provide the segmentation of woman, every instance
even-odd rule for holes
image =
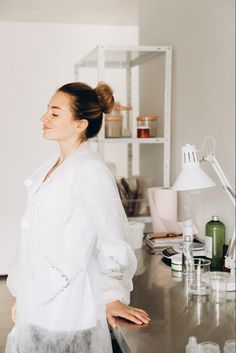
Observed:
[[[83,83],[71,83],[60,87],[50,100],[46,114],[42,117],[44,138],[58,142],[60,147],[60,157],[44,164],[25,182],[28,192],[28,202],[21,226],[22,230],[19,264],[16,271],[8,276],[8,287],[16,299],[12,314],[15,325],[8,337],[5,353],[112,353],[107,320],[112,328],[116,327],[115,317],[123,317],[137,324],[149,323],[150,319],[145,310],[129,307],[129,294],[132,289],[132,278],[136,268],[136,260],[131,248],[123,239],[127,228],[127,219],[124,213],[114,179],[105,164],[96,153],[90,151],[87,140],[98,133],[102,124],[102,114],[111,112],[114,102],[112,91],[108,85],[101,83],[94,89]]]

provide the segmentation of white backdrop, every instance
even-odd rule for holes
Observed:
[[[19,240],[19,223],[25,206],[25,192],[23,184],[23,180],[28,177],[41,162],[50,158],[57,153],[57,148],[53,143],[43,140],[41,132],[41,125],[40,118],[45,111],[49,100],[55,89],[65,83],[74,81],[74,63],[99,44],[126,45],[138,45],[138,28],[133,26],[94,26],[59,24],[27,23],[13,22],[0,22],[0,99],[1,103],[0,156],[1,165],[0,184],[0,274],[6,274],[15,255]]]

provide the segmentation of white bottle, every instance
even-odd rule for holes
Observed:
[[[188,338],[188,342],[185,348],[185,353],[196,353],[197,346],[198,346],[196,337],[192,336],[191,336]]]
[[[197,343],[197,341],[196,337],[192,336],[190,336],[187,344],[185,348],[185,353],[202,353],[204,352],[203,349],[200,344]]]
[[[186,275],[190,274],[193,272],[194,268],[193,251],[193,247],[191,237],[190,235],[185,235],[184,238],[183,246],[182,259],[182,266],[183,274]]]

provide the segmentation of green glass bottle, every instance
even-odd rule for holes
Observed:
[[[206,224],[205,231],[205,243],[206,257],[210,259],[211,261],[210,269],[213,271],[219,271],[222,269],[224,262],[224,258],[223,249],[225,242],[225,228],[224,224],[220,221],[219,220],[218,216],[213,216],[211,221]]]

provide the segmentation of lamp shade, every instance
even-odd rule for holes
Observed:
[[[178,191],[191,190],[207,188],[215,186],[215,184],[209,176],[201,169],[199,161],[197,155],[196,150],[196,146],[187,144],[181,147],[182,163],[182,169],[173,186],[172,189]]]

